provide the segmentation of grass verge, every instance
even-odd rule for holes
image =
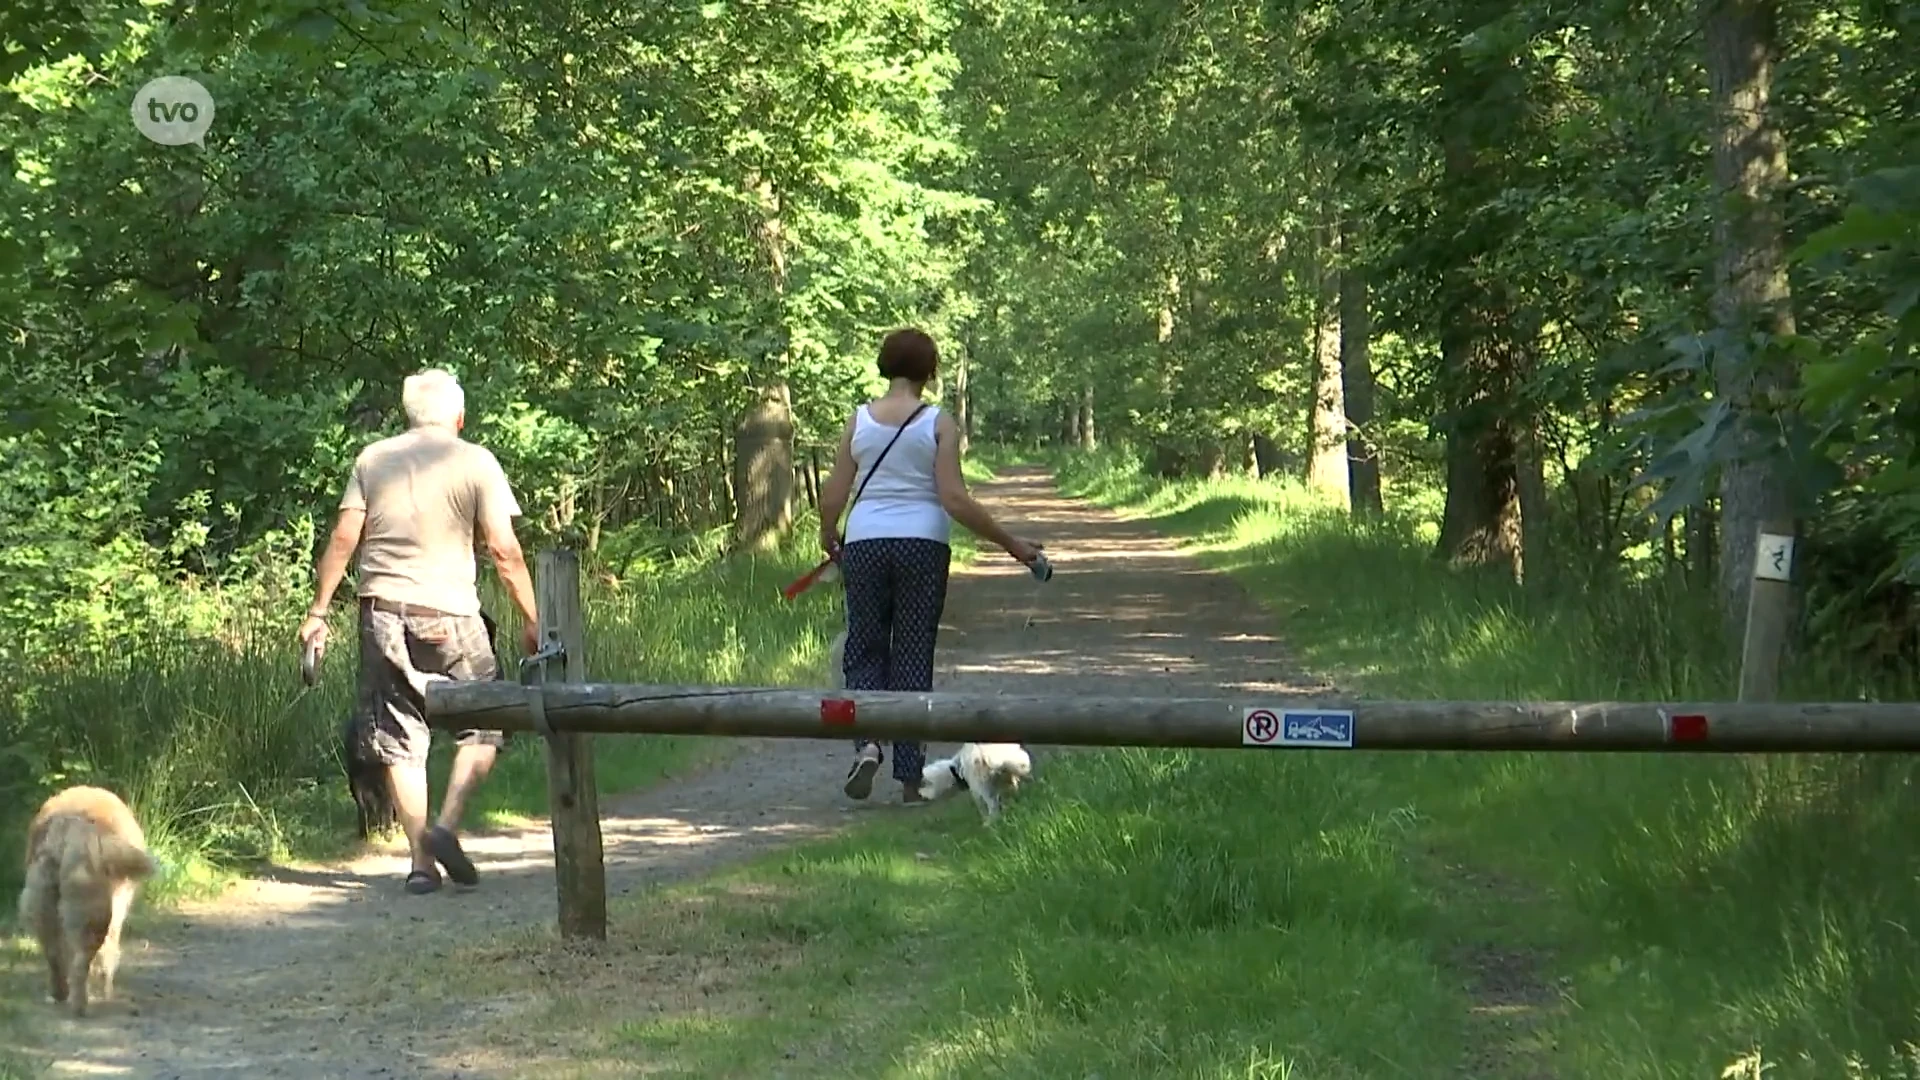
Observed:
[[[1904,760],[1855,756],[1426,755],[1411,760],[1356,760],[1349,767],[1391,777],[1394,799],[1418,810],[1423,877],[1467,904],[1481,945],[1458,964],[1473,983],[1486,981],[1489,950],[1509,980],[1532,981],[1533,1022],[1494,1032],[1502,1050],[1560,1077],[1905,1078],[1916,1076],[1920,951],[1903,915],[1920,903],[1920,854],[1907,810],[1916,770]],[[1728,699],[1733,676],[1718,642],[1698,628],[1715,625],[1707,600],[1671,583],[1620,581],[1600,595],[1539,598],[1503,582],[1446,571],[1427,558],[1434,523],[1418,511],[1363,525],[1318,504],[1295,486],[1244,481],[1156,485],[1113,459],[1078,459],[1061,471],[1068,491],[1116,506],[1184,539],[1204,562],[1234,574],[1283,618],[1287,638],[1311,668],[1336,674],[1359,693],[1417,699]],[[1846,699],[1863,693],[1862,681],[1829,667],[1799,670],[1791,692],[1804,698]]]
[[[455,955],[464,993],[521,1005],[520,1022],[489,1035],[518,1075],[569,1077],[1087,1077],[1237,1078],[1419,1076],[1460,1053],[1457,994],[1419,945],[1447,929],[1448,914],[1419,890],[1406,888],[1400,839],[1413,823],[1401,813],[1345,814],[1377,781],[1239,755],[1121,751],[1059,759],[1045,786],[988,834],[965,802],[892,816],[847,836],[795,849],[703,882],[618,905],[610,944],[594,951],[558,947],[541,927]],[[1197,805],[1223,799],[1263,806],[1283,778],[1306,809],[1297,828],[1275,830],[1270,815],[1243,815],[1204,833],[1190,825]]]

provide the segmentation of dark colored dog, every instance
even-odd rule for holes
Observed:
[[[366,841],[397,826],[397,814],[383,767],[363,756],[360,740],[356,738],[356,720],[350,713],[340,728],[344,765],[351,794],[356,804],[359,839]],[[496,678],[505,677],[498,663],[497,623],[483,611],[481,616],[496,657]]]

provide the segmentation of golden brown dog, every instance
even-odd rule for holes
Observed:
[[[89,978],[97,966],[101,976],[100,1001],[112,1000],[122,924],[141,883],[155,874],[159,866],[147,851],[142,828],[126,804],[109,790],[77,785],[54,794],[40,807],[28,831],[25,884],[19,896],[20,923],[37,935],[48,965],[52,1001],[68,1003],[75,1016],[86,1016],[89,1004]]]

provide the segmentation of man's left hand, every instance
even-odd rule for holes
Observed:
[[[521,643],[523,647],[523,655],[530,656],[537,652],[540,646],[540,630],[537,624],[530,620],[523,620],[521,631]]]
[[[301,624],[296,637],[303,646],[324,646],[329,630],[327,623],[322,617],[309,614]]]

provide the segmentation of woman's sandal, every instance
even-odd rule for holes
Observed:
[[[442,886],[442,880],[439,874],[426,871],[414,870],[407,875],[404,886],[406,892],[415,895],[424,895],[438,891]]]
[[[871,793],[875,774],[882,763],[879,755],[869,755],[863,751],[850,769],[843,789],[846,795],[857,800],[865,800]]]

